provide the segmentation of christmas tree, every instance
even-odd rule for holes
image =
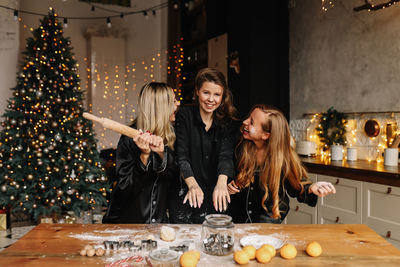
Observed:
[[[33,37],[28,38],[23,63],[17,77],[17,84],[13,91],[13,95],[8,101],[8,105],[3,116],[2,129],[0,137],[0,208],[7,209],[15,213],[22,212],[30,214],[35,220],[41,215],[58,214],[67,211],[74,211],[77,216],[82,211],[93,209],[95,205],[101,205],[106,203],[106,181],[91,122],[81,117],[84,111],[83,102],[83,92],[80,87],[76,61],[73,56],[70,40],[63,37],[63,31],[54,10],[50,9],[49,14],[42,19],[39,28],[33,30]]]

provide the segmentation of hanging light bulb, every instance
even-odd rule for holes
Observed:
[[[121,13],[120,16],[120,18],[124,18],[124,13]]]
[[[68,19],[66,18],[64,18],[63,22],[64,28],[68,28]]]
[[[14,20],[17,21],[18,19],[18,10],[14,10]]]
[[[146,20],[148,19],[148,16],[147,11],[143,11],[143,14]]]
[[[92,5],[91,7],[91,11],[94,12],[95,10],[95,6]]]
[[[156,16],[156,10],[152,10],[153,17],[154,16]]]
[[[112,26],[110,17],[107,17],[106,21],[108,29],[109,28],[111,28],[111,26]]]
[[[175,10],[178,9],[178,4],[176,0],[175,0],[173,4],[173,7]]]

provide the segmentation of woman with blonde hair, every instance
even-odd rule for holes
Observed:
[[[172,88],[164,83],[152,82],[144,85],[140,92],[137,109],[138,114],[131,127],[139,129],[141,133],[133,139],[126,136],[121,136],[116,150],[116,169],[118,182],[113,190],[110,203],[106,214],[103,219],[103,223],[167,223],[168,193],[171,182],[178,176],[177,167],[174,161],[173,154],[175,139],[174,129],[172,124],[175,120],[175,115],[179,103],[176,99]]]
[[[237,172],[236,179],[228,184],[229,194],[238,194],[232,197],[232,203],[230,207],[230,212],[235,222],[243,223],[247,222],[256,223],[264,222],[271,223],[282,223],[289,211],[289,197],[295,197],[300,202],[306,203],[311,206],[315,206],[318,198],[331,193],[336,193],[334,186],[327,182],[318,182],[313,184],[306,180],[307,173],[298,156],[290,144],[290,130],[286,119],[282,113],[276,109],[261,104],[253,107],[248,118],[243,123],[241,128],[242,136],[237,148]]]

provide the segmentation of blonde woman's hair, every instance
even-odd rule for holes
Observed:
[[[247,140],[242,137],[237,147],[237,152],[239,152],[238,163],[238,174],[236,180],[236,184],[241,188],[249,186],[251,182],[254,182],[254,172],[256,168],[260,168],[259,181],[261,188],[265,191],[261,204],[264,209],[268,212],[265,202],[270,190],[273,203],[272,213],[274,218],[280,218],[279,201],[279,189],[287,179],[293,187],[302,193],[304,189],[302,179],[308,177],[306,170],[302,165],[298,156],[290,144],[291,137],[289,127],[286,119],[282,113],[276,109],[262,104],[254,106],[249,114],[256,109],[263,111],[265,115],[265,119],[262,125],[263,132],[270,133],[270,137],[265,141],[266,151],[265,156],[260,166],[257,165],[257,160],[254,156],[256,153],[256,148],[254,142]],[[283,177],[281,186],[281,174]]]
[[[173,89],[168,84],[156,82],[151,82],[144,85],[141,90],[139,95],[137,112],[139,112],[135,120],[136,127],[144,131],[148,131],[155,135],[162,137],[164,140],[164,144],[168,146],[170,149],[174,149],[174,143],[176,138],[173,126],[170,121],[170,116],[173,114],[175,106],[174,102],[175,96]]]

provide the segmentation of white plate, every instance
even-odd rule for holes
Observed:
[[[275,249],[279,249],[280,248],[284,245],[284,241],[280,239],[274,237],[270,235],[250,235],[252,236],[247,236],[240,239],[240,243],[243,247],[248,245],[252,245],[253,246],[257,249],[263,245],[264,244],[269,244],[275,247]]]

